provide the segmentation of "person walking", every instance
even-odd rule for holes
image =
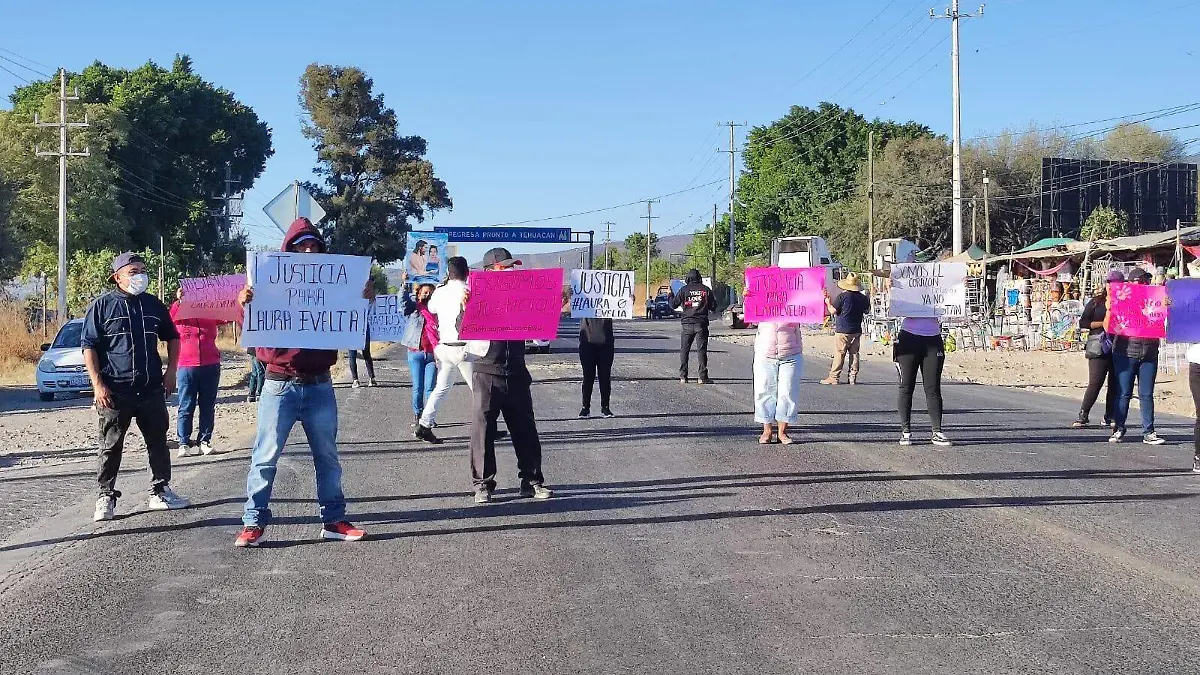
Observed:
[[[234,542],[236,547],[251,547],[259,544],[271,519],[270,500],[278,462],[295,422],[301,423],[310,447],[316,474],[316,491],[323,525],[321,535],[324,539],[355,541],[366,537],[366,532],[346,520],[346,503],[342,487],[342,476],[337,447],[338,412],[330,372],[337,359],[337,350],[258,347],[256,355],[266,366],[266,380],[258,406],[257,429],[247,479],[247,500],[244,507],[243,528]],[[293,222],[283,240],[282,251],[297,254],[325,253],[327,249],[323,236],[307,218],[301,217]],[[243,308],[253,301],[254,291],[248,286],[240,292],[238,300]],[[373,283],[368,279],[363,291],[364,299],[374,299]]]
[[[247,384],[248,388],[247,403],[256,403],[261,395],[263,386],[265,382],[265,365],[256,357],[256,349],[252,347],[246,350],[250,358],[250,368]]]
[[[673,309],[683,308],[681,318],[680,383],[689,383],[689,359],[692,346],[696,344],[698,364],[698,383],[703,384],[711,384],[708,366],[708,346],[710,313],[715,309],[715,302],[712,290],[703,284],[700,272],[696,269],[690,269],[685,278],[686,284],[676,293],[671,293],[669,301]]]
[[[795,441],[788,433],[789,426],[795,424],[798,418],[798,396],[803,370],[803,339],[801,325],[766,322],[758,324],[754,345],[753,375],[755,420],[764,426],[759,440],[759,444],[779,443],[790,445]]]
[[[598,376],[600,395],[601,415],[606,418],[615,417],[610,408],[611,382],[611,371],[615,354],[615,343],[612,319],[602,318],[585,318],[581,320],[579,336],[579,357],[583,372],[582,395],[582,406],[579,417],[586,418],[590,416],[593,387]]]
[[[1072,428],[1080,429],[1089,426],[1090,412],[1099,395],[1100,387],[1106,387],[1106,397],[1103,421],[1105,427],[1113,427],[1115,401],[1118,392],[1113,365],[1112,342],[1104,327],[1107,310],[1108,284],[1125,280],[1123,274],[1119,270],[1111,270],[1105,282],[1085,306],[1078,323],[1080,330],[1086,332],[1085,356],[1088,364],[1089,378],[1077,420],[1072,424]]]
[[[461,373],[469,388],[473,387],[472,368],[466,349],[466,343],[458,337],[458,327],[467,294],[468,263],[462,256],[453,256],[447,259],[448,280],[434,290],[427,303],[426,308],[436,321],[438,337],[433,353],[435,358],[437,377],[432,393],[427,397],[418,422],[417,437],[433,436],[431,429],[436,425],[437,411],[457,379],[457,375]]]
[[[357,362],[357,358],[360,353],[365,364],[369,387],[377,387],[377,382],[374,370],[371,349],[371,340],[369,324],[366,329],[365,344],[361,350],[348,350],[347,355],[349,369],[352,381],[352,388],[360,388],[361,384],[358,373]]]
[[[433,284],[419,284],[414,295],[409,285],[405,284],[402,300],[406,323],[400,343],[408,349],[408,362],[412,384],[412,402],[415,437],[428,443],[437,444],[443,443],[437,438],[429,427],[424,427],[420,422],[425,406],[432,396],[438,373],[434,355],[438,340],[438,319],[429,311],[428,302],[434,290]]]
[[[472,479],[474,484],[474,501],[479,504],[490,502],[496,486],[496,463],[494,445],[497,435],[497,421],[502,414],[510,434],[516,455],[521,497],[548,499],[554,494],[545,484],[541,466],[541,447],[534,415],[531,388],[532,379],[525,362],[525,345],[523,340],[487,342],[486,350],[472,365],[473,416],[470,440]],[[493,248],[483,255],[483,267],[490,271],[510,271],[520,264],[506,248]]]
[[[870,310],[870,301],[861,291],[857,275],[851,272],[847,277],[837,283],[840,292],[832,302],[826,290],[825,295],[826,308],[833,319],[835,331],[835,354],[829,376],[819,383],[827,385],[839,385],[843,364],[848,360],[848,384],[856,385],[860,368],[860,349],[864,318]]]
[[[94,512],[95,522],[114,519],[117,499],[122,495],[116,487],[127,432],[131,422],[136,421],[147,448],[151,475],[150,510],[169,510],[187,508],[191,503],[171,489],[171,458],[167,443],[169,420],[166,399],[175,389],[180,347],[179,335],[166,307],[160,299],[146,292],[149,282],[144,259],[139,254],[127,252],[115,257],[109,279],[116,287],[97,298],[88,308],[81,333],[81,347],[94,394],[94,406],[98,414],[98,460],[97,477],[99,493]],[[158,351],[159,341],[166,343],[167,359],[165,370]]]
[[[177,419],[178,456],[210,455],[215,451],[211,443],[215,424],[215,405],[220,383],[221,355],[216,343],[218,329],[222,322],[209,319],[193,318],[179,319],[180,301],[185,297],[182,287],[177,292],[175,301],[170,308],[170,316],[180,337],[180,346],[177,379],[178,402]],[[194,444],[192,440],[193,422],[198,408],[199,421]]]
[[[1154,390],[1158,367],[1160,340],[1156,338],[1139,338],[1114,335],[1112,351],[1113,369],[1119,390],[1114,405],[1114,417],[1115,427],[1108,441],[1112,443],[1121,443],[1126,435],[1126,424],[1136,378],[1143,433],[1142,442],[1148,445],[1161,445],[1167,442],[1156,433],[1154,422]],[[1127,282],[1135,284],[1148,285],[1152,279],[1152,274],[1140,268],[1136,268],[1128,273]],[[1111,324],[1112,313],[1108,312],[1103,320],[1103,329],[1113,335]]]

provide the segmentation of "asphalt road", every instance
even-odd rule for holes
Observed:
[[[274,505],[277,519],[262,550],[234,549],[247,462],[245,451],[204,460],[177,472],[177,487],[200,504],[187,512],[135,514],[97,527],[89,522],[90,498],[0,542],[0,673],[845,673],[1200,673],[1199,477],[1190,474],[1190,423],[1176,419],[1159,424],[1171,446],[1107,445],[1104,430],[1070,431],[1075,401],[974,385],[947,385],[946,430],[959,445],[934,449],[918,412],[915,447],[896,445],[895,374],[882,366],[868,367],[856,388],[816,386],[827,364],[808,362],[798,446],[759,446],[751,414],[750,349],[714,341],[713,386],[679,385],[675,374],[677,327],[672,321],[620,325],[612,419],[577,420],[579,376],[568,325],[551,356],[530,356],[546,474],[558,497],[545,503],[518,499],[511,446],[501,444],[501,494],[491,506],[471,505],[466,447],[467,390],[458,386],[443,415],[446,444],[435,448],[412,441],[405,365],[398,359],[379,364],[386,388],[339,391],[342,457],[352,519],[372,533],[363,543],[319,542],[311,464],[300,435],[280,466]],[[141,491],[143,474],[123,478],[126,495]]]

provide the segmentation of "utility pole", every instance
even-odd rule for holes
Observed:
[[[222,208],[210,214],[218,221],[219,229],[225,238],[228,238],[233,230],[234,219],[237,218],[239,225],[242,214],[240,195],[235,195],[231,187],[241,182],[239,177],[232,177],[231,161],[225,161],[224,188],[222,195],[214,195],[213,198],[222,201]],[[236,209],[230,203],[235,201],[239,202]]]
[[[955,256],[963,250],[961,135],[960,57],[959,21],[963,18],[972,18],[983,14],[982,4],[976,15],[959,13],[959,0],[952,0],[952,4],[946,13],[940,16],[934,14],[934,10],[930,9],[930,17],[951,19],[952,54],[952,88],[953,110],[952,132],[953,158],[952,180],[953,200],[953,252]]]
[[[165,301],[164,294],[165,260],[165,238],[160,234],[160,254],[159,263],[158,286],[158,295],[160,299]]]
[[[713,214],[711,238],[711,252],[710,256],[711,270],[711,274],[710,279],[712,284],[716,284],[717,278],[716,241],[716,236],[718,212],[718,208],[715,203],[713,206]]]
[[[608,271],[610,267],[609,258],[609,251],[611,243],[611,235],[612,227],[615,223],[608,221],[600,223],[606,227],[606,233],[604,255],[604,269]]]
[[[67,320],[67,157],[89,157],[88,149],[78,152],[70,151],[68,141],[68,128],[85,128],[89,126],[86,115],[81,123],[68,122],[67,109],[68,101],[79,100],[78,89],[73,96],[67,96],[65,68],[61,68],[59,74],[60,85],[59,102],[59,122],[41,122],[35,112],[35,125],[39,127],[54,127],[59,129],[59,148],[57,152],[35,150],[37,156],[57,156],[59,160],[59,252],[57,320],[61,323]]]
[[[972,196],[971,201],[971,245],[973,246],[977,243],[976,213],[978,209],[978,196]]]
[[[43,283],[42,304],[42,321],[43,335],[44,339],[48,337],[48,328],[47,324],[48,314],[47,305],[48,299],[47,276],[46,272],[43,270],[41,274],[41,278]]]
[[[651,257],[652,247],[651,243],[652,229],[652,219],[657,217],[652,215],[652,205],[660,200],[646,200],[647,213],[645,217],[647,221],[646,246],[646,268],[645,291],[645,301],[648,309],[651,298],[650,292],[651,280]]]
[[[990,225],[989,210],[989,179],[986,168],[984,169],[982,181],[984,194],[983,200],[984,202],[984,218],[985,240],[985,252],[990,255],[991,251]]]
[[[875,203],[874,196],[873,161],[873,129],[868,134],[868,189],[867,193],[868,201],[868,247],[867,270],[870,271],[874,269],[874,207]]]
[[[736,142],[735,129],[746,124],[738,124],[731,121],[723,125],[729,127],[729,150],[718,150],[718,152],[729,152],[729,222],[730,226],[729,237],[729,259],[730,265],[735,265],[735,222],[734,209],[736,198]]]

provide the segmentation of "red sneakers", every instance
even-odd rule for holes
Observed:
[[[235,547],[257,547],[264,534],[264,528],[253,526],[245,526],[239,534],[235,542]]]
[[[340,521],[335,523],[328,523],[324,525],[322,532],[322,537],[326,539],[348,541],[357,541],[363,539],[367,534],[365,530],[357,528],[347,521]]]

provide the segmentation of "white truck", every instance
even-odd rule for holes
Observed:
[[[843,266],[834,260],[824,239],[817,236],[795,236],[774,239],[771,246],[771,265],[786,268],[815,267],[824,267],[826,271],[826,288],[832,288],[843,276]],[[727,327],[738,329],[749,327],[744,320],[743,305],[739,302],[727,308],[723,316],[724,322]]]

